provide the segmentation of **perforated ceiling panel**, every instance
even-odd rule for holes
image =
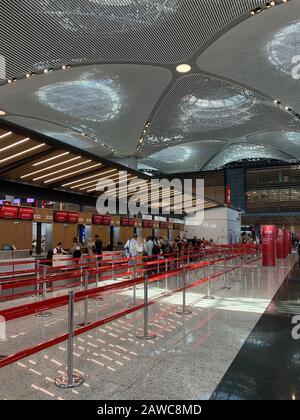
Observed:
[[[227,148],[216,155],[204,168],[204,170],[212,170],[219,169],[230,163],[234,161],[250,160],[254,161],[260,159],[271,159],[288,162],[292,160],[290,156],[285,154],[284,153],[261,145],[245,144],[233,144]]]
[[[246,136],[252,133],[269,130],[299,129],[299,122],[287,112],[274,105],[272,101],[236,84],[203,74],[194,74],[180,79],[175,85],[159,109],[154,120],[142,152],[145,157],[168,147],[193,141],[226,139],[232,141]]]
[[[250,10],[264,3],[262,0],[92,0],[18,0],[18,1],[1,1],[0,26],[0,37],[1,53],[6,59],[7,77],[15,77],[23,75],[27,72],[40,70],[65,64],[75,64],[95,62],[135,62],[158,63],[177,63],[189,58],[210,39],[239,18],[249,14]]]
[[[225,76],[254,87],[278,99],[284,104],[293,108],[300,114],[300,1],[296,0],[273,8],[249,19],[228,31],[204,52],[198,59],[199,68]]]
[[[17,124],[58,139],[94,153],[103,157],[115,154],[115,156],[130,155],[135,153],[137,143],[146,121],[164,89],[168,86],[173,76],[167,69],[158,67],[133,65],[96,65],[75,67],[65,71],[52,72],[1,87],[0,106],[4,103],[7,114],[6,119]]]

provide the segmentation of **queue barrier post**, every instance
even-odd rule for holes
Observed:
[[[227,264],[227,257],[225,252],[224,259],[224,286],[220,289],[223,290],[231,290],[231,287],[228,286],[228,281]]]
[[[56,379],[55,381],[55,385],[60,388],[74,388],[83,385],[85,379],[83,375],[78,373],[74,373],[74,356],[73,352],[74,340],[74,293],[73,291],[69,293],[68,319],[68,331],[69,335],[68,344],[68,359],[67,374]]]
[[[133,294],[132,303],[131,303],[127,306],[130,308],[132,308],[136,306],[136,283],[134,283],[133,288]],[[136,265],[134,265],[132,271],[132,277],[134,281],[136,278]]]
[[[40,284],[39,285],[40,279],[40,260],[37,260],[36,263],[36,271],[37,269],[36,276],[36,294],[37,298],[39,298],[39,294]]]
[[[148,340],[155,339],[157,335],[150,333],[149,332],[149,328],[148,324],[149,312],[148,293],[148,291],[149,275],[147,274],[144,279],[144,333],[142,334],[138,334],[135,336],[139,339],[144,340]]]
[[[47,298],[47,281],[46,283],[47,277],[47,267],[45,266],[43,266],[43,273],[42,277],[43,281],[42,286],[42,301],[45,301]],[[43,312],[38,312],[35,316],[39,318],[48,318],[52,316],[52,314],[51,312],[47,312],[41,311]],[[40,285],[40,283],[37,284]],[[40,291],[40,288],[39,289]]]
[[[177,311],[178,314],[183,315],[188,315],[192,314],[192,311],[186,309],[186,292],[187,284],[186,280],[187,278],[186,271],[186,267],[184,266],[182,271],[183,287],[183,300],[182,309],[181,311]]]
[[[211,295],[211,282],[210,267],[210,263],[207,267],[206,265],[206,277],[208,278],[207,287],[207,295],[202,299],[209,300],[215,300],[215,297]],[[215,267],[215,264],[214,265]]]
[[[98,290],[99,286],[99,261],[97,257],[96,262],[96,287]],[[103,301],[103,298],[99,296],[94,296],[96,297],[92,297],[91,300],[96,301]]]
[[[84,299],[84,303],[83,318],[84,318],[83,322],[78,324],[78,327],[83,327],[89,325],[88,318],[88,297],[87,295]],[[90,273],[86,272],[84,278],[84,291],[87,292],[88,290],[89,278],[89,274]]]

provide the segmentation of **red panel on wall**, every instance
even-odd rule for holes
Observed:
[[[78,223],[79,217],[79,213],[71,212],[69,213],[68,214],[68,223],[74,223],[74,224]]]
[[[129,219],[127,218],[122,218],[121,221],[121,226],[125,227],[129,226]]]
[[[54,213],[54,221],[57,222],[67,222],[68,220],[68,212],[67,212],[58,211]]]
[[[154,225],[153,221],[148,220],[144,220],[143,223],[143,227],[146,228],[153,228],[153,223]]]
[[[135,227],[135,219],[129,219],[129,226],[131,227]]]
[[[33,220],[34,218],[34,209],[32,208],[19,208],[18,217],[18,219],[23,220]]]
[[[262,227],[262,254],[263,266],[276,266],[276,253],[275,232],[275,226],[271,225],[266,225]]]
[[[276,241],[276,248],[277,258],[282,259],[286,258],[285,257],[284,250],[284,239],[285,241],[284,233],[283,229],[278,228],[277,230]]]
[[[105,225],[110,225],[111,223],[111,216],[103,216],[103,219],[102,224]]]
[[[9,219],[17,219],[18,215],[18,207],[8,206],[3,206],[0,211],[0,218]]]
[[[160,222],[160,228],[163,229],[168,229],[168,225],[169,226],[167,222]]]
[[[293,240],[292,232],[288,231],[289,238],[288,239],[288,250],[290,255],[292,252],[293,247],[292,246],[292,238]]]
[[[93,215],[92,218],[92,224],[97,225],[101,225],[103,221],[103,216],[99,215]]]
[[[284,258],[288,258],[287,257],[289,253],[288,247],[289,249],[288,242],[288,232],[285,228],[284,231]]]

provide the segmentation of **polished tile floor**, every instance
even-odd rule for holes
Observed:
[[[299,265],[297,262],[279,290],[253,330],[214,393],[211,399],[230,400],[266,400],[300,400],[300,340],[293,339],[292,330],[295,326],[292,322],[293,317],[300,314],[300,272]]]
[[[82,387],[74,390],[62,390],[57,388],[54,383],[55,378],[65,372],[67,343],[53,347],[0,370],[0,399],[77,399],[116,400],[133,399],[140,400],[201,399],[218,398],[218,394],[214,392],[254,328],[269,306],[294,264],[296,257],[291,257],[276,268],[262,268],[259,263],[254,263],[237,272],[231,274],[227,277],[229,289],[223,289],[226,280],[222,277],[212,282],[211,292],[215,300],[204,300],[208,286],[202,285],[188,290],[187,303],[192,311],[192,315],[182,316],[177,313],[182,301],[182,294],[165,296],[149,307],[150,317],[150,329],[157,334],[157,339],[145,342],[137,339],[135,334],[141,330],[143,323],[143,310],[91,331],[76,338],[74,349],[74,363],[77,370],[84,373],[86,380]],[[0,343],[0,354],[9,354],[39,343],[65,332],[67,327],[66,308],[59,308],[52,311],[53,317],[44,320],[32,316],[7,323],[7,341]],[[126,290],[104,298],[103,302],[89,301],[89,321],[96,320],[125,307],[132,301],[132,290]],[[149,297],[156,297],[181,285],[181,278],[175,277],[151,285]],[[82,305],[78,304],[76,308],[76,321],[82,319]],[[190,281],[201,278],[203,274],[198,272],[190,276]],[[137,290],[138,302],[143,300],[143,288]],[[277,310],[286,312],[286,306]],[[237,376],[236,370],[229,375]],[[278,357],[275,352],[272,357]]]

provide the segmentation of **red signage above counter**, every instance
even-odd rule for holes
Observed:
[[[131,227],[135,227],[135,219],[129,219],[129,226]]]
[[[68,214],[68,223],[72,223],[77,224],[79,220],[79,213],[71,212],[69,213]]]
[[[0,212],[0,218],[9,219],[17,219],[18,217],[18,212],[19,208],[18,207],[8,206],[2,206]]]
[[[68,222],[68,212],[58,211],[57,210],[54,214],[54,221],[57,222],[64,222],[64,223]]]
[[[143,227],[146,228],[153,228],[153,226],[154,222],[150,220],[143,220]]]
[[[103,216],[103,219],[102,224],[105,225],[109,225],[111,224],[111,220],[112,220],[111,216]]]
[[[122,227],[126,227],[129,226],[129,219],[127,218],[122,218],[121,221],[121,225]]]
[[[33,220],[34,218],[34,209],[32,208],[19,208],[18,215],[18,219],[23,220]]]
[[[103,216],[99,215],[93,215],[92,218],[92,224],[100,226],[98,225],[102,225],[103,221]]]
[[[163,229],[168,229],[169,225],[168,222],[160,222],[160,228]]]

